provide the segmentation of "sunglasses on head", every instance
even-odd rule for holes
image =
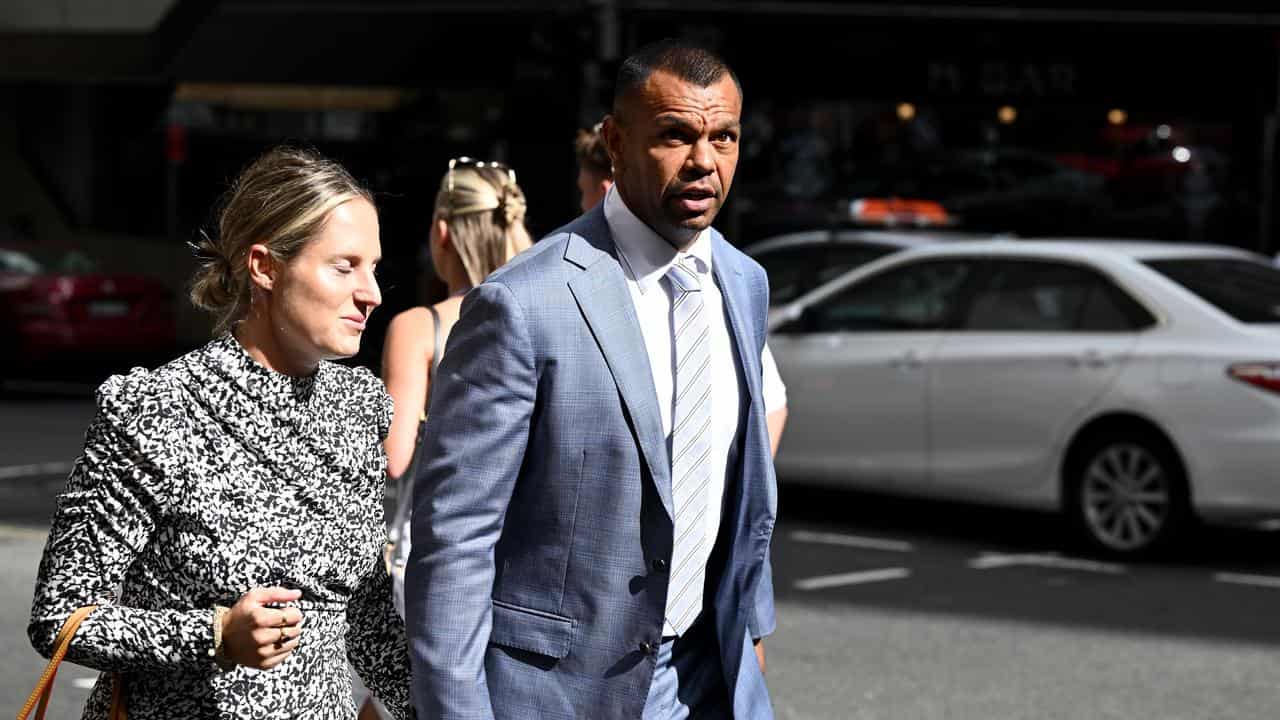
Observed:
[[[496,161],[482,161],[466,156],[449,159],[447,177],[447,192],[452,194],[454,187],[454,172],[456,168],[474,168],[478,169],[491,168],[506,172],[511,184],[516,184],[516,175],[514,170],[504,163]]]

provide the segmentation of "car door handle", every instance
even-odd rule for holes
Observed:
[[[1070,357],[1068,361],[1070,366],[1074,368],[1101,369],[1108,367],[1111,362],[1096,350],[1087,350],[1079,356]]]
[[[924,363],[916,351],[912,350],[908,350],[900,356],[890,359],[890,366],[895,368],[910,369],[916,369],[922,367]]]

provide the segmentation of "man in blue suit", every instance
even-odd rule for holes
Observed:
[[[640,50],[620,66],[613,111],[603,128],[616,180],[605,201],[508,264],[467,295],[438,372],[423,449],[425,466],[416,485],[406,606],[418,714],[434,720],[579,719],[676,720],[687,717],[768,720],[773,716],[764,680],[762,638],[775,628],[768,551],[777,504],[761,384],[767,305],[766,273],[710,227],[731,186],[738,158],[742,93],[736,77],[718,56],[693,46],[667,40]]]

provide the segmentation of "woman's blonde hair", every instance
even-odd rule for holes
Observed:
[[[263,244],[275,259],[286,262],[296,256],[306,243],[320,232],[332,211],[347,201],[360,198],[374,205],[371,193],[356,181],[344,167],[312,150],[278,146],[262,155],[241,172],[221,199],[215,236],[203,233],[193,247],[202,264],[192,280],[190,298],[196,306],[213,314],[215,318],[215,334],[223,334],[247,314],[251,303],[251,285],[247,264],[248,251],[255,244]]]
[[[524,193],[514,179],[514,171],[488,163],[478,164],[457,164],[448,171],[442,181],[436,197],[433,220],[443,219],[448,227],[450,241],[457,254],[472,285],[478,285],[490,274],[520,252],[531,246],[532,241],[524,222],[527,206]]]

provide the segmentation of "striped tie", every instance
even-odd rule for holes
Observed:
[[[711,475],[711,384],[709,324],[700,283],[692,257],[682,256],[666,274],[673,291],[672,319],[676,366],[674,381],[676,397],[672,419],[671,451],[672,465],[672,498],[674,510],[674,539],[666,619],[676,633],[682,635],[699,615],[703,602],[705,568],[703,546],[707,541],[704,530],[708,505],[707,491]]]

